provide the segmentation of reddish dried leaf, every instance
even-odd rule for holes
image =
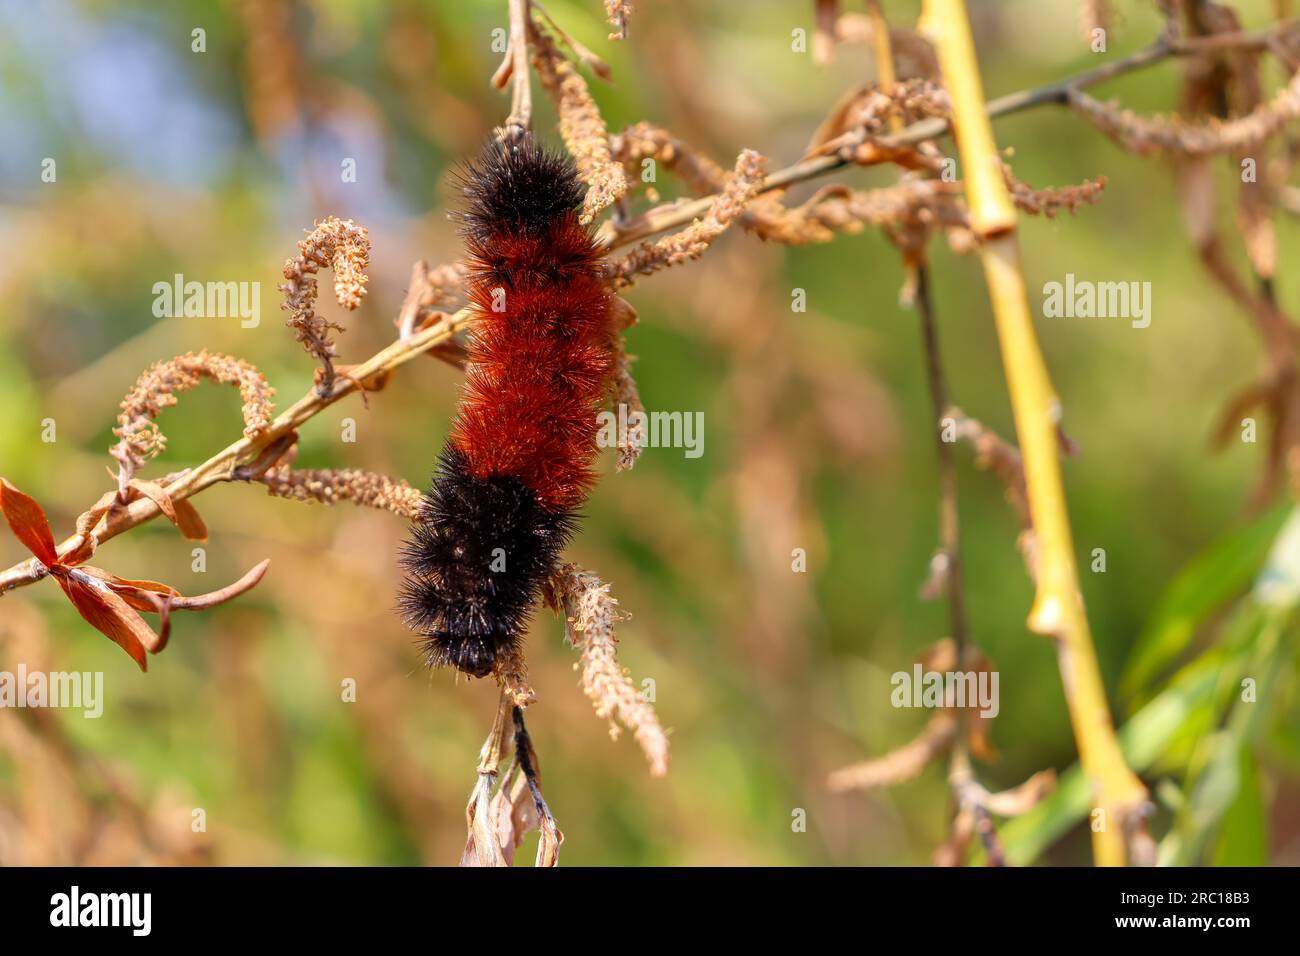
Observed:
[[[181,592],[163,583],[146,580],[124,579],[102,569],[91,566],[83,566],[80,571],[105,583],[116,593],[120,595],[129,605],[137,610],[156,612],[159,605],[153,595],[168,597],[179,597]]]
[[[91,532],[103,516],[107,514],[117,503],[117,494],[115,490],[106,493],[89,509],[77,518],[76,530],[81,540],[60,560],[63,565],[69,567],[79,566],[92,557],[97,549],[98,540]]]
[[[170,633],[170,612],[180,594],[176,589],[162,583],[144,580],[123,579],[112,576],[110,586],[134,609],[157,613],[159,617],[157,646],[150,648],[152,653],[160,653],[168,644]]]
[[[93,557],[97,547],[97,541],[92,535],[83,535],[78,542],[61,560],[61,564],[66,567],[76,567]]]
[[[206,525],[194,507],[185,500],[174,500],[161,483],[140,479],[133,479],[130,483],[131,487],[155,503],[159,509],[178,529],[187,540],[206,541],[208,536]]]
[[[92,507],[81,515],[77,520],[76,529],[79,534],[88,535],[99,521],[116,503],[117,491],[108,491]]]
[[[182,499],[174,501],[174,506],[176,514],[176,525],[186,539],[194,541],[206,541],[208,537],[208,530],[205,523],[193,505],[187,500]]]
[[[0,507],[14,534],[32,554],[49,568],[58,562],[57,550],[47,518],[39,503],[15,487],[5,479],[0,479]]]
[[[156,482],[142,479],[132,479],[128,484],[153,501],[167,518],[175,524],[177,523],[177,514],[171,498],[162,485]]]
[[[128,581],[118,578],[116,582],[109,585],[133,608],[159,614],[159,622],[157,632],[158,638],[156,646],[150,648],[152,653],[160,653],[168,644],[170,633],[170,612],[178,592],[168,586],[146,581]]]
[[[58,582],[83,618],[94,627],[121,647],[134,659],[143,672],[147,670],[146,649],[157,649],[160,640],[135,610],[130,607],[122,597],[112,591],[107,585],[78,569],[57,576]]]
[[[82,580],[91,579],[102,583],[113,600],[122,602],[132,612],[141,611],[159,614],[159,626],[156,634],[141,620],[149,635],[143,642],[151,653],[159,653],[166,647],[170,634],[170,614],[174,609],[193,610],[204,610],[217,606],[246,592],[259,583],[269,565],[269,558],[255,566],[240,579],[224,588],[187,598],[174,588],[161,582],[145,580],[125,579],[97,567],[88,566],[77,569],[76,573]]]

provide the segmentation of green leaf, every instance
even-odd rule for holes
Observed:
[[[1219,538],[1180,572],[1163,596],[1134,644],[1120,682],[1120,696],[1134,699],[1187,648],[1198,627],[1215,611],[1247,590],[1263,565],[1289,509],[1279,506]]]
[[[1212,856],[1212,864],[1216,866],[1268,866],[1268,850],[1269,844],[1266,807],[1260,783],[1257,761],[1250,752],[1240,754],[1237,777],[1238,788],[1235,799],[1225,814]]]
[[[1257,577],[1252,592],[1254,599],[1263,607],[1286,611],[1300,605],[1300,509],[1295,509],[1291,513],[1270,549],[1264,566]]]
[[[1119,732],[1121,748],[1130,767],[1140,773],[1153,763],[1194,713],[1212,699],[1219,680],[1219,671],[1214,661],[1205,660],[1189,666],[1170,687],[1158,695],[1130,719]],[[1007,821],[999,829],[1009,864],[1019,866],[1029,865],[1068,830],[1086,815],[1090,806],[1089,786],[1076,762],[1060,776],[1056,790],[1042,802],[1023,815]]]
[[[1218,674],[1215,687],[1186,719],[1166,743],[1163,751],[1148,769],[1154,773],[1176,773],[1181,776],[1188,772],[1195,754],[1205,738],[1213,733],[1233,705],[1238,696],[1242,671],[1262,631],[1269,624],[1271,612],[1259,606],[1255,601],[1247,599],[1238,604],[1231,616],[1217,632],[1213,644],[1176,673],[1171,684],[1193,669],[1211,668]]]
[[[1203,737],[1192,757],[1184,789],[1189,796],[1160,848],[1160,862],[1180,866],[1199,865],[1208,854],[1229,813],[1243,796],[1242,760],[1250,760],[1275,700],[1274,688],[1289,651],[1285,638],[1292,615],[1289,601],[1300,595],[1299,582],[1289,572],[1300,571],[1300,563],[1292,561],[1300,552],[1300,521],[1291,521],[1269,562],[1271,567],[1283,565],[1283,574],[1272,579],[1289,598],[1275,600],[1264,612],[1252,640],[1249,659],[1241,663],[1241,668],[1222,671],[1219,688],[1232,690],[1233,702],[1224,727]],[[1239,686],[1242,675],[1256,678],[1256,695],[1246,700]],[[1280,562],[1273,559],[1280,556],[1286,559]]]
[[[1254,739],[1263,704],[1237,705],[1227,729],[1206,740],[1205,731],[1217,725],[1224,710],[1238,699],[1239,677],[1248,666],[1265,684],[1280,666],[1275,654],[1281,645],[1279,638],[1291,616],[1290,608],[1261,608],[1253,598],[1241,603],[1219,643],[1182,668],[1164,689],[1124,724],[1117,735],[1128,766],[1141,775],[1167,756],[1172,748],[1203,742],[1207,745],[1184,791],[1190,795],[1178,814],[1182,825],[1161,847],[1162,859],[1173,856],[1184,862],[1195,857],[1201,842],[1239,795],[1237,776],[1223,765],[1224,754],[1230,754],[1234,771],[1237,752]],[[1089,786],[1077,762],[1060,776],[1057,791],[1025,814],[998,827],[1010,864],[1029,865],[1087,814],[1091,804]],[[1203,779],[1207,768],[1214,772],[1209,780]]]

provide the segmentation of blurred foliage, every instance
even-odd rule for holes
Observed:
[[[623,660],[637,680],[651,677],[674,748],[670,776],[653,781],[629,738],[613,742],[580,693],[559,622],[539,611],[527,646],[538,700],[528,718],[568,864],[923,864],[946,835],[952,809],[941,765],[896,792],[830,796],[827,771],[910,740],[926,716],[891,708],[889,678],[945,633],[947,610],[918,596],[937,537],[934,453],[918,323],[898,299],[903,276],[896,250],[877,233],[788,250],[736,233],[694,264],[642,282],[629,296],[642,318],[627,338],[647,408],[705,412],[704,456],[652,448],[627,475],[606,466],[571,557],[601,574],[633,618],[621,628]],[[0,473],[42,501],[59,535],[111,484],[104,471],[118,399],[151,361],[205,346],[253,360],[288,404],[309,387],[313,367],[283,327],[275,284],[303,228],[327,214],[354,218],[372,231],[371,292],[340,338],[341,362],[359,361],[390,340],[412,261],[457,258],[448,176],[506,114],[509,99],[490,88],[492,30],[505,26],[505,2],[305,0],[290,4],[0,0]],[[1244,506],[1263,452],[1245,443],[1211,455],[1207,439],[1224,402],[1256,372],[1260,350],[1249,324],[1201,271],[1183,229],[1170,169],[1124,153],[1070,114],[1045,107],[997,123],[1020,178],[1038,186],[1109,177],[1101,202],[1070,219],[1024,221],[1023,248],[1030,289],[1063,276],[1153,283],[1151,328],[1108,319],[1043,319],[1039,329],[1079,454],[1065,468],[1080,563],[1097,547],[1107,551],[1106,573],[1085,574],[1085,599],[1131,760],[1154,782],[1167,859],[1244,863],[1300,861],[1295,661],[1290,599],[1243,597],[1271,549],[1285,509],[1248,521]],[[58,669],[105,672],[105,716],[56,715],[73,746],[115,766],[139,792],[183,810],[167,824],[189,837],[189,807],[204,808],[213,862],[452,863],[464,845],[464,804],[497,698],[493,686],[422,671],[414,641],[391,614],[401,522],[391,515],[303,505],[230,484],[195,499],[211,530],[205,574],[191,572],[191,545],[160,521],[107,543],[95,561],[112,571],[202,592],[270,556],[267,580],[235,605],[177,620],[171,644],[147,674],[81,622],[49,581],[0,599],[1,666],[22,629]],[[844,46],[828,68],[790,50],[790,30],[812,27],[812,3],[642,3],[627,43],[609,43],[597,0],[548,0],[551,17],[610,62],[616,83],[592,87],[611,128],[653,120],[725,163],[744,145],[792,162],[841,92],[872,77],[868,52]],[[962,455],[959,482],[973,636],[1001,673],[1000,761],[978,768],[991,790],[1076,759],[1053,648],[1023,627],[1031,594],[1000,485]],[[339,403],[303,429],[300,465],[365,467],[424,483],[455,404],[459,376],[443,363],[419,360],[368,401]],[[933,245],[935,300],[954,401],[1003,435],[1014,434],[979,263]],[[1094,65],[1071,1],[972,2],[989,95],[1053,81]],[[1003,831],[1014,862],[1087,862],[1083,781],[1067,772],[1055,797]],[[238,396],[205,385],[160,417],[170,445],[153,474],[192,465],[238,436]],[[153,318],[151,287],[173,277],[261,282],[261,321]],[[1178,66],[1166,63],[1103,88],[1138,109],[1168,109],[1177,97]],[[1121,2],[1106,57],[1143,47],[1161,26],[1152,3]],[[0,756],[0,796],[36,782],[48,794],[76,784],[9,749]],[[76,833],[52,814],[49,834],[29,834],[36,860],[68,860]],[[895,174],[880,168],[840,174],[857,185],[886,185]],[[1235,704],[1240,676],[1255,675],[1262,704]],[[1276,286],[1282,304],[1300,300],[1296,278],[1283,269]],[[1271,3],[1239,3],[1248,26],[1268,20]],[[918,4],[885,0],[890,19],[911,23]],[[1293,261],[1298,230],[1282,227],[1278,260]],[[357,160],[358,182],[339,182],[340,157]],[[809,573],[791,574],[791,549],[807,549]],[[40,181],[42,158],[57,158],[57,183]],[[25,557],[4,534],[0,566]],[[807,290],[808,313],[791,314],[793,288]],[[537,126],[555,140],[553,114],[542,104]],[[358,680],[357,703],[340,701],[343,679]],[[193,28],[206,29],[207,52],[190,52]],[[357,442],[339,441],[344,418],[356,419]],[[57,442],[40,440],[44,419],[57,423]],[[797,808],[807,810],[807,833],[790,827]]]

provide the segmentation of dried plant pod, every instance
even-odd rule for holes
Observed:
[[[616,470],[623,471],[632,469],[645,447],[647,439],[645,425],[645,407],[640,398],[636,383],[631,373],[630,367],[634,357],[622,352],[616,373],[614,389],[614,411],[618,425]]]
[[[601,211],[624,196],[628,187],[622,166],[611,157],[609,132],[584,79],[548,36],[539,29],[532,29],[531,36],[534,54],[533,61],[540,81],[553,100],[559,114],[561,135],[577,169],[578,177],[587,187],[579,219],[582,225],[590,224]]]
[[[510,693],[503,687],[493,725],[480,753],[477,780],[467,806],[467,841],[459,862],[460,867],[504,867],[514,865],[516,852],[529,830],[539,830],[539,842],[535,866],[552,867],[559,865],[559,848],[565,839],[543,796],[537,755],[525,726],[522,707],[511,702]],[[513,742],[514,755],[494,796],[493,789],[509,742]]]
[[[194,387],[205,378],[216,383],[238,386],[241,395],[245,437],[255,437],[268,427],[274,415],[273,390],[257,367],[241,359],[203,350],[155,363],[141,375],[122,401],[114,434],[119,440],[109,453],[119,462],[119,492],[124,495],[127,484],[136,471],[165,448],[166,438],[155,422],[160,411],[177,403],[177,394]]]
[[[329,216],[317,222],[298,244],[298,255],[286,261],[283,273],[286,283],[278,288],[286,295],[281,307],[291,313],[285,324],[294,329],[297,341],[323,365],[318,390],[321,394],[329,394],[334,382],[333,359],[336,355],[330,332],[342,331],[343,327],[316,314],[315,305],[318,294],[317,274],[321,268],[332,268],[335,278],[334,285],[337,304],[348,310],[358,309],[365,294],[368,277],[364,271],[369,265],[370,242],[367,230],[351,221]]]
[[[606,15],[608,22],[616,30],[608,35],[608,40],[623,40],[627,38],[628,32],[628,23],[633,10],[632,0],[604,0]]]
[[[764,177],[764,159],[753,150],[743,150],[737,159],[734,171],[724,190],[716,199],[705,216],[679,232],[660,239],[643,243],[623,258],[610,265],[609,274],[615,289],[630,287],[636,276],[650,274],[698,258],[741,214],[758,193]]]
[[[267,471],[259,480],[271,495],[306,502],[318,502],[333,506],[341,501],[349,501],[362,506],[388,511],[411,520],[419,518],[424,501],[423,493],[407,483],[378,473],[354,469],[308,469],[294,470],[287,467],[280,467]]]
[[[1004,175],[1013,200],[1020,210],[1033,215],[1043,215],[1050,219],[1055,217],[1062,209],[1074,215],[1081,206],[1096,204],[1107,184],[1107,178],[1103,176],[1074,185],[1036,189],[1016,178],[1010,167],[1004,164]]]
[[[923,79],[915,78],[886,85],[870,84],[845,93],[813,134],[806,155],[817,155],[835,151],[851,143],[861,144],[874,137],[888,132],[896,121],[907,124],[931,117],[945,118],[951,114],[951,103],[946,91],[936,83]]]
[[[564,614],[567,640],[580,651],[583,690],[593,703],[597,716],[608,721],[611,738],[617,739],[619,732],[614,716],[630,730],[646,757],[653,777],[666,775],[669,763],[668,738],[653,707],[637,689],[617,659],[616,625],[625,616],[603,582],[591,572],[571,564],[560,568],[551,579],[548,602]]]
[[[1300,116],[1300,70],[1269,102],[1258,106],[1246,115],[1227,120],[1210,119],[1202,123],[1191,123],[1176,117],[1145,117],[1111,103],[1104,103],[1075,87],[1068,88],[1068,103],[1081,115],[1088,119],[1102,132],[1124,148],[1141,155],[1162,153],[1190,157],[1237,152],[1250,152],[1281,131],[1285,123]]]

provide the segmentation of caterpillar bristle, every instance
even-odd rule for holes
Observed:
[[[545,149],[528,133],[491,143],[462,174],[462,190],[469,203],[460,216],[469,265],[468,288],[476,319],[472,327],[464,391],[450,438],[439,459],[426,504],[401,555],[405,575],[398,606],[408,626],[422,636],[425,659],[432,666],[452,666],[472,676],[487,676],[504,653],[517,649],[543,581],[553,570],[576,525],[576,513],[595,479],[591,469],[596,453],[597,412],[605,397],[614,370],[615,338],[611,317],[611,297],[601,277],[599,248],[576,216],[584,191],[568,158]]]
[[[467,204],[458,216],[464,237],[471,241],[490,241],[501,234],[503,229],[514,228],[531,234],[543,231],[566,213],[575,209],[581,204],[585,190],[577,178],[573,164],[567,155],[546,150],[532,135],[515,133],[499,141],[490,141],[482,150],[477,160],[466,167],[457,179]]]

